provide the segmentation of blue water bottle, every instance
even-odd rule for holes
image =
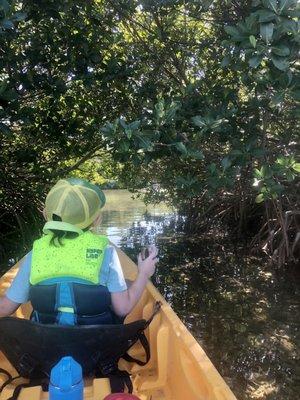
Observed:
[[[82,369],[80,365],[71,357],[67,356],[62,358],[52,369],[51,371],[49,389],[49,400],[83,400],[83,386]]]

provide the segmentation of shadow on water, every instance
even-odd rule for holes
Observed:
[[[140,205],[127,213],[120,214],[115,210],[110,210],[104,215],[102,227],[114,242],[119,245],[134,261],[141,247],[146,244],[156,243],[160,251],[160,260],[158,270],[152,280],[203,347],[217,368],[240,400],[256,399],[293,400],[297,398],[299,391],[299,370],[297,366],[299,359],[299,348],[296,341],[299,330],[299,286],[295,277],[286,271],[276,272],[260,258],[249,256],[238,243],[231,243],[228,238],[220,236],[217,232],[201,237],[186,237],[178,233],[178,217],[169,210],[153,209],[149,211]]]

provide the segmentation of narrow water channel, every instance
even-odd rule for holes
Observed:
[[[139,200],[133,200],[127,191],[119,190],[106,191],[107,204],[103,212],[101,232],[107,234],[114,243],[119,246],[134,260],[141,247],[146,244],[156,243],[160,252],[160,262],[153,280],[155,284],[206,351],[211,360],[228,383],[239,400],[259,399],[264,400],[296,400],[300,392],[299,347],[299,291],[299,282],[295,274],[285,271],[277,272],[259,257],[250,256],[238,242],[232,243],[227,236],[214,232],[203,237],[186,237],[177,231],[178,217],[175,212],[164,206],[146,206]]]

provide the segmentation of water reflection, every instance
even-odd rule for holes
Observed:
[[[299,331],[299,287],[294,276],[289,276],[287,271],[277,272],[266,265],[261,259],[249,256],[238,242],[232,243],[225,237],[219,236],[218,232],[202,237],[187,238],[177,232],[181,220],[172,211],[163,206],[146,208],[142,202],[130,199],[130,194],[125,191],[108,191],[108,206],[103,213],[102,232],[108,234],[111,240],[122,248],[133,260],[143,244],[157,243],[160,253],[160,264],[154,280],[156,285],[200,343],[240,400],[244,399],[293,400],[298,397],[299,387],[299,370],[296,365],[300,355],[296,340]]]
[[[126,190],[105,190],[106,200],[106,204],[102,212],[102,220],[101,225],[98,229],[99,233],[106,234],[112,242],[119,246],[126,242],[126,247],[135,248],[137,245],[142,246],[148,244],[153,244],[157,235],[162,233],[164,228],[168,225],[168,221],[176,214],[164,204],[146,206],[140,199],[133,199],[131,194]]]
[[[296,384],[297,368],[296,362],[299,355],[297,351],[296,338],[299,327],[299,320],[296,311],[299,305],[296,300],[299,296],[295,280],[287,280],[285,276],[276,274],[256,259],[243,255],[243,249],[235,249],[230,243],[226,243],[226,252],[224,252],[224,239],[209,238],[205,237],[189,241],[185,240],[164,245],[165,250],[159,272],[161,276],[159,288],[171,302],[174,308],[203,346],[221,373],[225,377],[239,399],[257,398],[262,399],[296,399],[296,389],[291,383]],[[178,256],[174,257],[175,252]]]

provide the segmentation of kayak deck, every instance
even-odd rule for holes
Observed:
[[[148,364],[143,367],[131,364],[121,359],[119,365],[121,369],[125,369],[132,374],[132,380],[135,394],[142,400],[236,400],[234,395],[200,346],[165,300],[153,285],[149,282],[143,296],[132,312],[127,317],[125,322],[131,322],[142,318],[148,319],[152,313],[155,302],[159,300],[162,304],[161,311],[157,314],[146,331],[151,350],[151,358]],[[110,387],[108,379],[85,379],[84,400],[101,400],[110,393]],[[17,400],[41,400],[48,399],[48,393],[42,391],[41,385],[30,388],[23,388]],[[137,273],[137,268],[133,261],[118,249],[118,253],[126,280],[134,280]],[[0,280],[0,294],[4,294],[16,274],[19,265],[12,267]],[[12,394],[15,386],[27,380],[18,379],[5,387],[0,396],[0,400],[7,400]],[[0,367],[10,372],[14,377],[18,374],[0,351]],[[29,318],[31,311],[30,303],[26,303],[17,310],[16,316],[20,318]],[[137,344],[128,352],[135,357],[142,358],[144,353],[141,347]],[[0,386],[6,380],[6,376],[0,375]]]

